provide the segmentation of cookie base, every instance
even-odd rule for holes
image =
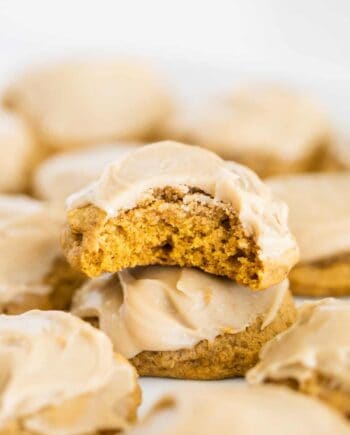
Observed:
[[[350,253],[346,253],[328,259],[307,263],[301,263],[293,268],[289,276],[290,284],[290,288],[293,294],[303,296],[319,297],[332,296],[341,296],[350,295]]]

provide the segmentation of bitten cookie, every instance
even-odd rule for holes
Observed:
[[[286,388],[273,386],[246,387],[219,386],[182,386],[170,392],[161,399],[138,425],[130,431],[130,435],[211,435],[215,434],[222,435],[323,435],[335,434],[340,435],[348,435],[350,431],[349,425],[341,416],[318,401],[291,391]]]
[[[119,275],[108,275],[91,280],[76,293],[72,306],[72,312],[100,327],[112,340],[115,350],[130,360],[140,375],[194,379],[217,379],[242,375],[256,363],[261,346],[277,334],[291,325],[295,317],[294,303],[288,289],[287,281],[263,291],[256,293],[227,279],[218,277],[193,269],[155,266],[122,271]]]
[[[22,192],[27,191],[29,187],[29,183],[28,179],[37,158],[37,151],[34,140],[28,129],[21,119],[15,115],[0,109],[0,192],[12,193],[13,192]]]
[[[298,258],[298,248],[287,224],[287,209],[285,204],[274,199],[270,191],[253,172],[238,164],[226,162],[207,150],[174,142],[162,142],[142,147],[106,168],[99,180],[68,199],[68,225],[63,236],[63,247],[70,263],[90,276],[97,276],[104,272],[116,272],[128,267],[157,264],[199,268],[207,272],[228,277],[254,289],[263,289],[282,281]]]
[[[260,354],[260,361],[257,366],[250,371],[247,376],[248,382],[253,383],[269,382],[284,384],[304,393],[317,397],[338,409],[346,416],[350,417],[350,377],[349,373],[350,337],[349,333],[350,323],[350,306],[349,302],[328,298],[315,303],[304,303],[300,308],[297,322],[288,330],[278,336],[264,346]]]
[[[313,174],[271,178],[268,182],[274,193],[286,202],[289,207],[289,224],[300,248],[300,261],[291,272],[289,276],[291,289],[294,294],[308,296],[338,296],[350,294],[350,203],[349,199],[350,185],[350,174],[346,173],[336,174]]]
[[[67,309],[70,305],[72,293],[84,282],[85,276],[78,271],[72,270],[62,254],[59,239],[63,224],[64,214],[62,210],[50,207],[43,203],[22,195],[0,195],[0,312],[14,314],[35,308],[46,309]]]
[[[34,175],[33,190],[34,195],[44,200],[52,201],[60,203],[64,203],[67,197],[74,192],[79,190],[99,178],[103,170],[106,165],[115,161],[135,149],[138,144],[134,143],[121,143],[117,144],[91,147],[86,149],[70,151],[54,155],[43,162],[37,169]]]
[[[91,326],[70,314],[56,311],[41,311],[36,310],[15,316],[0,315],[0,362],[2,378],[0,413],[0,435],[42,435],[63,434],[76,435],[87,434],[96,435],[108,430],[114,432],[126,429],[136,416],[136,411],[140,401],[140,391],[135,370],[124,358],[113,352],[112,345],[106,336]]]
[[[332,139],[332,134],[330,124],[327,118],[320,108],[306,96],[282,87],[261,84],[242,87],[230,95],[211,101],[206,107],[189,111],[183,111],[169,120],[164,134],[167,138],[171,138],[202,146],[215,152],[223,158],[245,164],[262,177],[278,174],[300,172],[322,169],[331,157],[329,150]]]
[[[114,59],[77,60],[39,68],[27,72],[12,83],[5,92],[4,102],[7,107],[21,115],[31,127],[40,143],[50,149],[66,149],[121,140],[134,140],[148,138],[156,131],[166,118],[170,110],[170,102],[157,76],[145,65],[139,62]]]

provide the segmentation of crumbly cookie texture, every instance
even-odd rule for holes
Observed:
[[[41,145],[50,149],[70,149],[100,143],[107,143],[119,140],[136,140],[149,139],[165,120],[171,110],[171,103],[158,77],[148,66],[136,61],[116,59],[78,60],[45,66],[28,71],[9,85],[4,94],[4,104],[24,118],[31,128]]]
[[[48,435],[67,434],[72,435],[88,434],[95,435],[104,431],[118,431],[127,428],[136,416],[136,410],[140,402],[140,391],[135,370],[123,357],[114,353],[111,342],[104,334],[70,314],[57,311],[45,311],[33,310],[17,316],[0,315],[0,361],[4,383],[1,393],[0,418],[0,434],[18,433]]]
[[[79,317],[91,321],[110,337],[116,351],[129,359],[135,365],[140,375],[194,379],[217,379],[242,375],[257,362],[259,350],[263,344],[292,324],[296,313],[287,280],[275,286],[257,293],[230,280],[205,273],[196,269],[186,269],[175,267],[154,266],[122,271],[119,275],[106,275],[87,282],[75,295],[72,306],[72,312]]]
[[[348,199],[350,184],[350,175],[345,173],[308,174],[270,178],[267,182],[277,196],[286,201],[289,207],[289,224],[300,248],[300,261],[290,273],[290,279],[291,289],[295,294],[307,296],[337,296],[350,294],[350,239],[346,236],[350,230],[350,207]]]
[[[348,333],[350,322],[350,304],[346,301],[329,298],[313,303],[305,303],[300,307],[297,321],[290,329],[277,336],[264,346],[260,354],[260,362],[246,375],[249,383],[273,383],[284,384],[298,391],[317,397],[340,410],[345,416],[350,417],[350,379],[348,371],[350,342]]]
[[[348,424],[340,415],[319,401],[294,392],[284,387],[269,386],[241,387],[233,387],[229,385],[208,385],[204,386],[198,385],[189,385],[174,386],[168,394],[162,396],[145,417],[130,431],[130,435],[191,435],[195,434],[210,435],[217,433],[221,435],[239,434],[244,435],[296,435],[327,435],[331,434],[348,435],[350,431]]]
[[[211,101],[204,107],[188,109],[184,109],[166,122],[164,136],[177,140],[202,146],[215,152],[223,158],[236,161],[248,166],[262,177],[280,174],[321,170],[333,159],[330,151],[333,135],[329,121],[323,111],[306,96],[282,87],[259,84],[240,88],[231,94]]]
[[[263,289],[282,281],[298,258],[298,248],[287,226],[287,210],[284,204],[274,199],[269,191],[253,172],[239,165],[226,163],[214,154],[198,148],[171,142],[164,142],[143,147],[107,168],[98,182],[69,198],[68,225],[63,237],[63,247],[70,263],[90,276],[97,276],[104,272],[116,272],[128,267],[157,264],[199,268],[210,273],[228,277],[254,289]]]

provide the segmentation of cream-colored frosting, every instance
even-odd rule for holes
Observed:
[[[332,434],[343,435],[350,435],[350,426],[341,416],[319,401],[282,387],[270,386],[244,387],[236,387],[224,385],[214,387],[209,385],[204,386],[190,387],[181,385],[162,399],[138,426],[130,431],[130,435],[234,435],[328,435]]]
[[[248,373],[247,378],[249,382],[254,383],[262,382],[265,380],[294,379],[301,383],[313,377],[314,374],[320,374],[330,379],[340,388],[350,391],[350,374],[349,370],[350,358],[350,302],[329,298],[313,303],[304,303],[300,308],[297,322],[287,331],[279,335],[264,346],[260,354],[260,363]]]
[[[295,241],[290,232],[287,223],[288,210],[283,202],[275,200],[270,191],[252,171],[245,167],[232,162],[226,162],[213,153],[200,148],[169,141],[165,141],[142,147],[112,164],[108,165],[99,180],[81,191],[70,196],[67,201],[69,208],[78,207],[91,203],[106,211],[109,216],[116,216],[120,210],[130,209],[135,206],[137,202],[147,197],[152,189],[168,186],[175,186],[187,192],[189,187],[196,187],[213,197],[214,201],[223,201],[229,203],[238,213],[247,236],[253,236],[260,249],[260,258],[264,260],[280,261],[280,257],[288,251],[294,250],[297,257],[297,249]]]
[[[257,158],[262,155],[283,160],[287,162],[292,162],[307,156],[330,137],[330,126],[327,118],[320,108],[306,96],[284,87],[275,85],[257,84],[243,87],[239,89],[230,96],[212,101],[206,107],[189,111],[186,115],[181,113],[169,123],[170,134],[188,137],[192,142],[210,149],[226,159],[235,159],[245,153],[252,157],[255,153]]]
[[[55,155],[43,162],[36,171],[34,179],[34,189],[37,196],[45,200],[64,202],[69,195],[81,189],[98,178],[107,164],[111,163],[134,149],[138,145],[135,143],[122,143],[118,144],[97,146],[82,150],[77,150]]]
[[[126,427],[127,401],[136,388],[136,376],[134,370],[126,360],[114,354],[110,340],[102,333],[74,316],[63,312],[34,310],[18,316],[0,315],[0,359],[2,387],[0,393],[0,430],[17,423],[25,430],[41,435],[68,435],[96,433],[97,429],[119,429]]]
[[[349,199],[350,187],[350,173],[336,173],[334,174],[310,174],[280,177],[271,178],[268,182],[274,193],[289,205],[289,222],[292,232],[296,238],[300,249],[301,261],[317,261],[338,254],[350,252],[350,203]]]
[[[47,294],[52,290],[43,280],[50,271],[54,260],[62,255],[59,241],[59,237],[64,220],[64,214],[62,210],[49,207],[43,203],[25,196],[17,195],[0,195],[0,306],[27,293],[36,295]]]
[[[47,145],[56,148],[65,149],[118,140],[134,140],[141,139],[154,132],[168,115],[171,105],[161,80],[148,65],[137,61],[118,59],[99,58],[94,59],[78,59],[40,67],[27,72],[17,79],[5,91],[5,103],[28,119],[39,139]]]
[[[89,281],[74,297],[72,312],[83,318],[98,317],[100,327],[111,339],[116,350],[129,359],[144,350],[157,351],[178,350],[184,348],[190,348],[203,339],[214,340],[216,336],[225,333],[238,333],[254,322],[259,317],[263,319],[262,330],[271,323],[277,315],[288,289],[288,280],[261,292],[254,292],[227,279],[214,276],[195,269],[153,266],[149,267],[125,270],[118,275],[106,275]]]
[[[28,171],[31,160],[35,151],[34,142],[27,128],[19,117],[11,113],[0,109],[0,192],[17,192],[22,191],[27,187],[28,181]]]

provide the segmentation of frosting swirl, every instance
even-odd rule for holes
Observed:
[[[2,388],[0,394],[0,429],[19,426],[30,432],[46,435],[58,435],[92,433],[99,429],[118,429],[126,427],[127,415],[123,414],[121,404],[136,388],[136,375],[130,364],[122,358],[114,355],[110,341],[104,334],[72,315],[63,312],[34,310],[18,316],[0,315],[0,362],[2,377]]]
[[[106,275],[89,281],[75,296],[72,308],[73,313],[83,318],[98,317],[100,327],[111,339],[116,350],[129,359],[145,350],[156,351],[177,350],[183,348],[190,348],[203,339],[213,340],[222,333],[238,333],[254,322],[260,316],[263,320],[262,329],[273,321],[288,290],[288,280],[261,292],[254,292],[227,279],[217,277],[195,269],[155,266],[122,271],[119,275]]]
[[[300,307],[298,320],[291,328],[273,339],[263,347],[260,356],[261,362],[248,372],[247,378],[249,382],[254,383],[262,382],[267,379],[277,380],[282,379],[295,379],[301,384],[316,374],[322,374],[331,379],[343,390],[350,391],[350,375],[349,371],[350,357],[350,338],[348,333],[350,326],[350,302],[328,298],[317,302],[305,303]]]

